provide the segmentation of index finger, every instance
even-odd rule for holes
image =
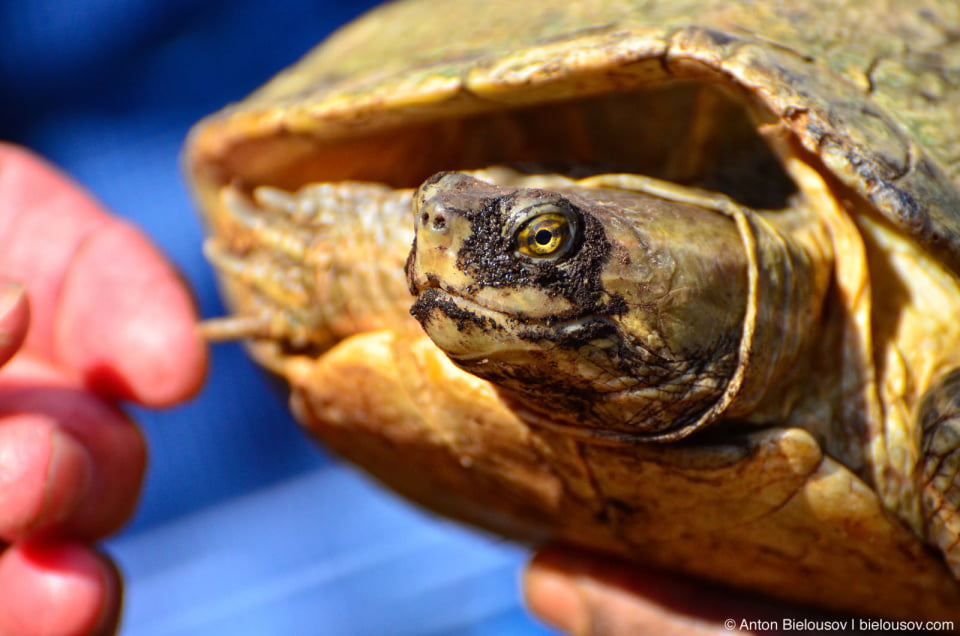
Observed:
[[[168,405],[187,398],[201,386],[206,363],[206,349],[195,329],[197,315],[185,284],[153,245],[131,226],[106,213],[87,192],[51,166],[22,148],[0,144],[0,265],[0,275],[20,280],[27,287],[33,313],[25,347],[32,352],[79,376],[88,387],[107,397],[133,400],[152,407]]]

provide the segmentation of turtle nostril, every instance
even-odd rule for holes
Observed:
[[[427,205],[420,208],[416,217],[418,228],[425,232],[437,235],[445,235],[449,232],[451,220],[456,219],[456,212],[445,208],[439,205]]]

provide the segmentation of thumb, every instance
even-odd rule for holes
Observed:
[[[4,364],[13,356],[23,343],[29,326],[30,312],[27,295],[22,285],[17,282],[0,280],[0,365]]]

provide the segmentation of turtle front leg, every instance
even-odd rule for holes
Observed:
[[[947,564],[956,578],[960,579],[960,369],[956,369],[944,376],[927,391],[921,404],[919,414],[922,433],[922,455],[920,467],[922,503],[927,540],[942,551]]]

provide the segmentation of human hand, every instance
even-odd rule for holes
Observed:
[[[796,609],[778,606],[775,602],[752,598],[747,595],[675,574],[625,564],[614,560],[569,549],[551,547],[539,551],[528,567],[523,583],[527,605],[531,611],[547,624],[573,636],[633,636],[639,634],[678,635],[758,634],[771,633],[760,629],[741,629],[745,622],[750,625],[775,625],[786,616],[796,613]]]
[[[0,365],[0,494],[0,634],[59,634],[110,633],[116,626],[120,603],[120,579],[113,565],[89,545],[117,529],[130,516],[139,493],[146,457],[143,437],[115,403],[123,399],[149,406],[167,406],[186,399],[198,390],[206,367],[206,350],[195,330],[196,315],[186,287],[157,251],[133,228],[105,213],[77,186],[23,149],[0,143]]]

